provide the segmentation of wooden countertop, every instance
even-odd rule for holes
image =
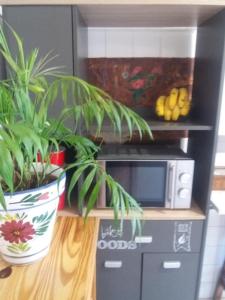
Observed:
[[[189,209],[176,209],[154,208],[147,208],[143,209],[143,213],[142,218],[144,220],[203,220],[207,217],[205,215],[195,202],[193,202],[192,207]],[[89,217],[96,217],[100,219],[113,219],[114,214],[112,209],[106,209],[94,209],[89,213]],[[70,208],[66,208],[63,210],[58,212],[58,215],[63,216],[74,216],[78,215],[78,211],[77,210],[74,206]],[[129,216],[125,216],[125,219],[130,219],[132,215],[127,215]]]
[[[0,299],[15,300],[65,300],[91,300],[92,286],[94,278],[97,240],[99,224],[98,218],[89,218],[85,226],[82,218],[76,217],[58,217],[55,227],[55,230],[49,254],[42,260],[31,265],[17,266],[12,266],[12,273],[8,278],[0,279]],[[9,265],[0,259],[0,271]]]
[[[142,219],[145,220],[203,220],[206,218],[205,216],[198,206],[195,206],[190,209],[172,209],[154,208],[144,209]],[[113,210],[111,209],[106,209],[98,210],[100,209],[95,209],[90,212],[89,216],[92,217],[97,217],[101,219],[112,219],[113,217]],[[128,216],[124,218],[129,220],[132,216]]]

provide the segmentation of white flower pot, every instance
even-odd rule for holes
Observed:
[[[4,260],[12,264],[24,264],[33,262],[47,255],[50,244],[55,221],[59,197],[65,191],[65,174],[61,178],[41,187],[11,194],[5,194],[5,198],[7,207],[7,212],[0,207],[0,254]],[[47,172],[55,171],[52,173],[57,179],[63,170],[55,165],[51,165],[47,170]],[[37,171],[41,170],[42,166],[39,162],[35,167]]]

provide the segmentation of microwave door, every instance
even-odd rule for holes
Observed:
[[[131,195],[139,202],[142,207],[166,207],[167,171],[168,167],[166,161],[136,161],[132,162],[131,169]]]

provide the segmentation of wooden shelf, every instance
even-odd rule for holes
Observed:
[[[0,0],[0,5],[78,5],[82,15],[87,25],[91,27],[195,27],[211,17],[221,10],[225,4],[224,0],[160,0],[78,0]]]
[[[163,131],[161,132],[170,131],[172,132],[177,131],[208,131],[212,130],[212,126],[195,122],[185,121],[187,122],[176,122],[154,121],[150,121],[146,120],[152,132],[157,131]],[[109,141],[113,142],[115,140],[121,141],[119,137],[115,134],[113,132],[113,127],[107,122],[106,121],[103,125],[101,134],[100,135],[106,142]],[[129,134],[128,128],[126,125],[122,125],[122,139],[126,139]],[[95,136],[96,128],[97,127],[93,126],[91,131],[87,133],[87,135],[91,134],[91,135]]]
[[[140,1],[136,0],[127,0],[123,1],[116,0],[101,1],[101,5],[84,5],[79,8],[87,25],[91,27],[195,27],[211,17],[223,8],[217,5],[225,5],[224,1],[211,1],[211,6],[202,6],[205,4],[209,4],[210,1],[196,1],[194,4],[194,1],[160,1],[144,0]]]
[[[195,122],[188,121],[186,122],[176,122],[156,121],[152,121],[146,120],[150,127],[152,131],[186,131],[184,130],[193,131],[203,131],[212,130],[212,126]],[[112,127],[109,123],[106,122],[103,126],[103,131],[108,132],[112,132],[113,128]],[[123,127],[123,130],[128,130],[127,126],[125,124]],[[93,125],[93,130],[95,129]]]
[[[199,124],[201,123],[186,121],[188,122],[172,122],[154,121],[147,121],[152,131],[182,131],[186,130],[191,131],[204,131],[211,130],[212,128],[212,126],[204,124]]]
[[[148,209],[144,209],[143,218],[145,220],[204,220],[206,217],[199,207],[194,203],[191,209],[164,209],[156,208]],[[89,217],[96,217],[100,219],[113,219],[113,210],[111,209],[95,209],[90,212]],[[60,216],[76,216],[78,215],[78,211],[75,206],[70,208],[66,208],[63,210],[58,212],[59,217]],[[132,217],[130,216],[126,216],[125,219],[129,219]]]

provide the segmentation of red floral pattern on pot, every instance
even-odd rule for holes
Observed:
[[[35,231],[32,224],[28,222],[23,223],[23,221],[21,220],[17,221],[13,220],[10,222],[6,222],[0,226],[0,231],[5,240],[10,242],[11,243],[16,243],[25,242],[32,239],[34,234],[35,234]]]
[[[38,200],[45,200],[49,199],[49,192],[46,192],[44,193],[38,197]]]

